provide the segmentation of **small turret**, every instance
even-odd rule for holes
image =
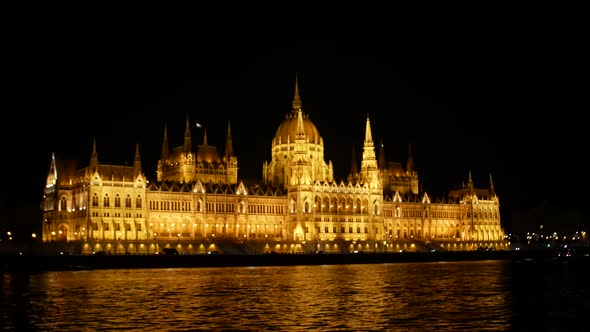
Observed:
[[[411,144],[408,144],[408,156],[406,168],[406,172],[409,176],[410,175],[414,172],[414,162],[412,153],[411,148]]]
[[[230,123],[228,120],[227,134],[226,138],[225,151],[224,155],[226,160],[226,163],[233,155],[233,148]]]
[[[490,188],[490,195],[493,199],[496,195],[496,194],[493,181],[492,179],[492,175],[491,172],[489,176]]]
[[[472,178],[471,171],[469,171],[468,182],[468,189],[469,195],[473,195],[474,193],[474,187]]]
[[[169,157],[169,146],[167,134],[167,126],[165,126],[164,131],[162,146],[161,156],[160,160],[161,158],[162,163],[166,163],[165,162]]]
[[[134,160],[133,169],[133,179],[136,180],[138,176],[140,176],[142,173],[141,165],[141,161],[139,149],[139,144],[136,144],[136,148]]]
[[[299,111],[302,109],[302,105],[301,100],[299,93],[298,82],[298,77],[296,74],[295,89],[294,96],[292,104],[292,108],[294,112]]]
[[[93,143],[93,145],[91,157],[89,165],[89,170],[92,175],[98,171],[98,161],[96,145],[96,140],[94,140]]]
[[[190,128],[189,120],[189,116],[187,114],[186,121],[186,125],[184,137],[184,144],[183,149],[184,153],[188,155],[188,154],[192,152],[192,142]]]

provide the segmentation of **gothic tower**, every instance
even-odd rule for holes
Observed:
[[[372,136],[369,117],[367,116],[365,132],[365,138],[363,147],[363,151],[361,165],[360,178],[361,182],[366,183],[372,188],[381,188],[379,176],[379,171]]]
[[[309,182],[329,182],[333,181],[333,167],[331,161],[326,163],[324,159],[324,147],[323,140],[320,136],[316,127],[307,114],[302,111],[302,104],[299,92],[298,79],[296,78],[291,112],[287,114],[279,126],[273,139],[271,144],[272,152],[272,161],[263,163],[263,180],[265,184],[270,184],[276,186],[286,186],[290,183],[292,170],[291,165],[295,160],[298,149],[306,149],[310,158]],[[303,140],[298,142],[298,139]]]

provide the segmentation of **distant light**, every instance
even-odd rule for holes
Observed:
[[[202,126],[197,120],[196,125],[197,128],[201,128]]]

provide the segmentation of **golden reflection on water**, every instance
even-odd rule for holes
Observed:
[[[6,276],[3,288],[24,296],[29,305],[20,309],[23,321],[13,321],[12,324],[35,330],[164,330],[297,330],[347,330],[351,331],[386,330],[414,331],[435,330],[500,330],[508,329],[511,310],[508,298],[510,290],[505,281],[505,263],[498,261],[480,262],[418,263],[267,267],[151,269],[49,272],[29,276],[28,283],[21,290],[6,286]],[[4,295],[15,297],[4,290]]]

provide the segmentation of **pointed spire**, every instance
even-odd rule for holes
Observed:
[[[296,74],[295,88],[294,97],[292,104],[293,111],[297,111],[302,109],[302,105],[299,93],[298,80],[298,75]]]
[[[136,162],[140,161],[140,154],[139,149],[139,145],[137,142],[136,147],[136,149],[134,158],[134,162]]]
[[[233,146],[232,141],[231,130],[230,121],[228,121],[227,133],[225,149],[225,156],[227,161],[229,161],[229,158],[233,156]]]
[[[370,122],[369,115],[367,114],[366,126],[365,135],[365,145],[367,145],[367,143],[370,143],[372,147],[373,144],[373,141],[372,136]]]
[[[369,115],[367,114],[366,126],[365,135],[365,139],[363,147],[363,152],[361,164],[360,175],[360,182],[368,183],[372,186],[377,186],[378,182],[379,172],[371,130]]]
[[[136,148],[134,160],[133,169],[133,174],[134,180],[142,173],[141,166],[141,161],[139,149],[139,144],[136,144]]]
[[[184,152],[186,153],[190,153],[192,150],[192,142],[191,137],[190,126],[189,117],[187,113],[186,120],[186,126],[184,140]]]
[[[54,174],[57,178],[57,170],[55,166],[56,166],[56,163],[55,154],[56,153],[52,152],[52,156],[51,161],[52,167],[54,171]]]
[[[187,113],[186,118],[185,135],[185,137],[191,135],[190,130],[190,125],[189,116]]]
[[[305,140],[306,137],[303,122],[303,117],[301,109],[300,108],[297,112],[297,127],[296,131],[297,139],[301,139]]]
[[[95,173],[98,169],[98,161],[96,145],[96,139],[93,140],[93,145],[90,163],[89,166],[91,173]]]
[[[47,178],[46,183],[46,187],[48,188],[57,184],[57,167],[55,157],[55,153],[52,153],[50,167]]]
[[[384,146],[382,138],[380,140],[380,145],[378,159],[378,167],[381,169],[385,169],[386,165],[386,160],[385,155]]]
[[[412,153],[411,148],[411,144],[408,144],[408,157],[407,161],[406,170],[407,174],[410,175],[413,173],[414,169],[414,162]]]
[[[168,158],[169,154],[169,150],[167,130],[167,125],[165,125],[163,139],[162,147],[161,158],[160,158],[163,164]]]
[[[493,181],[491,171],[489,176],[490,186],[490,193],[492,197],[496,195]]]
[[[474,193],[473,192],[474,187],[472,177],[471,172],[469,169],[468,185],[468,189],[470,194]]]
[[[205,128],[203,129],[204,133],[202,145],[205,146],[209,145],[208,144],[207,139],[207,133]]]

